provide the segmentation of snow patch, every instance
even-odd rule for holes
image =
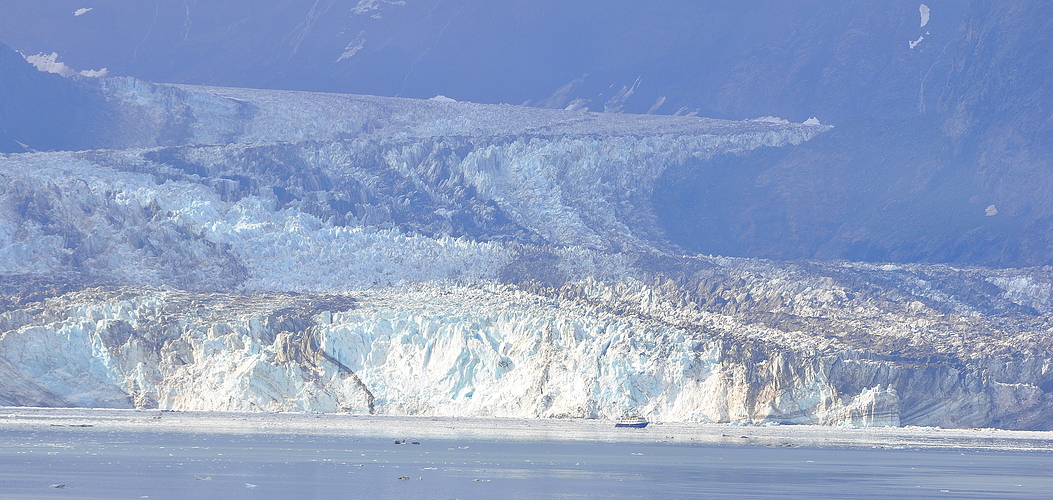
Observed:
[[[557,89],[553,94],[537,103],[535,107],[550,109],[558,109],[565,106],[571,94],[575,88],[584,82],[587,75],[581,77],[573,80]]]
[[[930,8],[925,4],[921,4],[919,9],[921,17],[921,22],[920,27],[925,27],[928,23],[930,19]]]
[[[50,54],[41,54],[25,56],[26,61],[35,66],[39,71],[49,73],[58,74],[64,77],[69,77],[75,75],[79,75],[87,77],[101,77],[106,76],[108,72],[107,68],[103,68],[99,70],[91,70],[77,71],[71,68],[64,63],[57,60],[58,54],[54,52]]]
[[[683,106],[676,111],[673,116],[680,116],[693,117],[699,114],[700,110],[690,110],[687,106]]]
[[[105,77],[108,73],[108,68],[103,68],[99,70],[85,70],[78,72],[81,76],[97,78],[100,77]]]
[[[344,51],[336,61],[337,62],[353,57],[356,54],[364,47],[365,40],[363,31],[358,34],[360,35],[353,40],[345,47]]]
[[[646,114],[652,114],[658,110],[666,101],[666,97],[660,96],[656,101],[649,109]]]
[[[75,17],[78,17],[83,15],[87,13],[88,12],[93,10],[93,8],[80,8],[73,13]]]
[[[785,119],[773,116],[765,116],[749,120],[749,121],[753,122],[762,123],[785,124],[789,124],[789,121]],[[818,124],[818,120],[816,120],[815,124]],[[807,121],[805,124],[809,124]]]
[[[587,111],[588,100],[582,98],[578,98],[571,101],[563,110],[570,111]]]
[[[642,78],[639,76],[632,86],[625,86],[605,103],[604,113],[622,113],[624,103],[633,95],[640,84]]]
[[[58,54],[54,52],[50,54],[41,54],[24,56],[26,60],[40,71],[50,73],[57,74],[68,77],[73,75],[76,72],[61,62],[57,61]]]
[[[356,6],[351,10],[355,14],[365,14],[371,11],[379,9],[383,4],[394,5],[405,5],[405,1],[399,0],[395,1],[387,0],[360,0]],[[374,14],[374,18],[379,17]]]

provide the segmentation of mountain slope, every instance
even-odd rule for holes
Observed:
[[[40,72],[7,46],[0,43],[0,114],[0,152],[24,152],[32,150],[55,150],[84,149],[109,145],[104,138],[112,135],[116,115],[100,90],[57,75]]]
[[[438,93],[462,100],[547,107],[586,106],[595,111],[676,113],[735,119],[776,115],[799,122],[813,116],[838,127],[838,132],[785,153],[726,158],[670,180],[681,191],[662,194],[704,209],[705,214],[667,205],[656,195],[656,211],[674,218],[660,222],[684,250],[770,258],[808,258],[1017,266],[1053,263],[1053,210],[1049,159],[1053,150],[1053,66],[1044,49],[1053,43],[1053,9],[1048,2],[926,1],[777,2],[769,0],[699,2],[554,2],[384,1],[212,2],[163,0],[152,3],[109,0],[76,17],[74,3],[8,2],[0,19],[0,34],[25,53],[57,51],[69,65],[160,81],[430,98]],[[717,199],[702,195],[718,176],[730,184]]]

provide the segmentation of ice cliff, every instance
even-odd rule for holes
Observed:
[[[779,283],[780,269],[768,267],[765,279],[738,288],[737,295],[775,297],[803,315],[785,317],[785,322],[817,321],[824,331],[796,330],[755,320],[750,313],[718,312],[675,302],[668,289],[631,281],[613,286],[591,281],[541,294],[499,284],[467,286],[412,285],[335,295],[266,294],[246,295],[209,294],[134,288],[90,288],[20,305],[1,315],[0,365],[5,369],[3,404],[257,411],[333,411],[405,415],[612,418],[631,411],[662,421],[879,425],[998,426],[1014,428],[1048,428],[1053,412],[1048,337],[1025,327],[1009,334],[977,338],[1000,321],[942,314],[919,302],[899,312],[879,311],[873,298],[846,299],[844,288],[821,278],[802,286]],[[740,281],[759,271],[755,263],[724,262],[715,267]],[[852,321],[810,316],[804,310],[829,310],[838,300],[850,306]],[[870,281],[855,290],[879,286]]]
[[[656,225],[652,196],[655,183],[668,168],[704,167],[713,157],[802,144],[829,127],[772,120],[736,122],[689,117],[616,115],[439,101],[162,85],[117,78],[100,83],[122,119],[126,149],[13,154],[0,157],[0,382],[1,404],[236,410],[306,410],[428,415],[612,418],[631,411],[657,420],[1053,428],[1050,269],[998,270],[941,266],[769,261],[686,255]]]

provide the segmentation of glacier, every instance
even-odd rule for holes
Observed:
[[[119,112],[121,148],[0,155],[0,366],[0,404],[236,411],[313,411],[381,414],[553,418],[613,418],[633,412],[658,421],[1053,428],[1050,322],[1053,270],[745,259],[687,254],[664,237],[652,208],[653,185],[665,169],[762,148],[792,147],[831,129],[813,120],[799,125],[774,118],[739,122],[691,117],[611,114],[428,100],[154,84],[118,77],[97,82]]]
[[[990,340],[983,356],[948,333],[978,326],[964,321],[943,328],[922,322],[910,312],[853,318],[881,338],[868,346],[849,330],[838,336],[823,336],[764,325],[742,314],[697,311],[688,317],[662,292],[637,281],[613,286],[594,281],[553,293],[534,293],[509,285],[459,285],[417,284],[334,295],[271,293],[240,295],[97,287],[46,299],[41,307],[11,310],[0,317],[5,334],[0,344],[0,361],[7,372],[2,403],[24,405],[159,408],[182,410],[352,412],[369,414],[613,419],[627,412],[644,414],[657,421],[887,425],[1044,427],[1052,410],[1044,388],[1050,386],[1049,359],[1042,356],[999,357],[997,347],[1013,350],[1034,339],[1026,334]],[[834,287],[798,291],[793,306],[806,308],[819,302],[845,300]],[[922,352],[883,356],[875,347],[898,343]],[[770,282],[754,284],[748,292],[787,296]],[[752,263],[723,263],[725,271],[738,272]]]

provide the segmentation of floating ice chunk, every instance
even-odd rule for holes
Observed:
[[[921,4],[919,9],[921,17],[921,23],[920,27],[925,27],[928,23],[930,19],[930,8],[925,4]]]
[[[815,117],[812,117],[803,122],[803,125],[821,125],[820,121]]]
[[[994,204],[988,206],[985,210],[985,216],[989,217],[994,216],[998,214],[998,210]]]
[[[93,8],[82,8],[78,9],[73,13],[75,17],[78,17],[83,15],[87,13],[88,12],[93,10]]]
[[[910,47],[912,50],[919,44],[924,40],[924,36],[920,36],[917,40],[908,42]]]

